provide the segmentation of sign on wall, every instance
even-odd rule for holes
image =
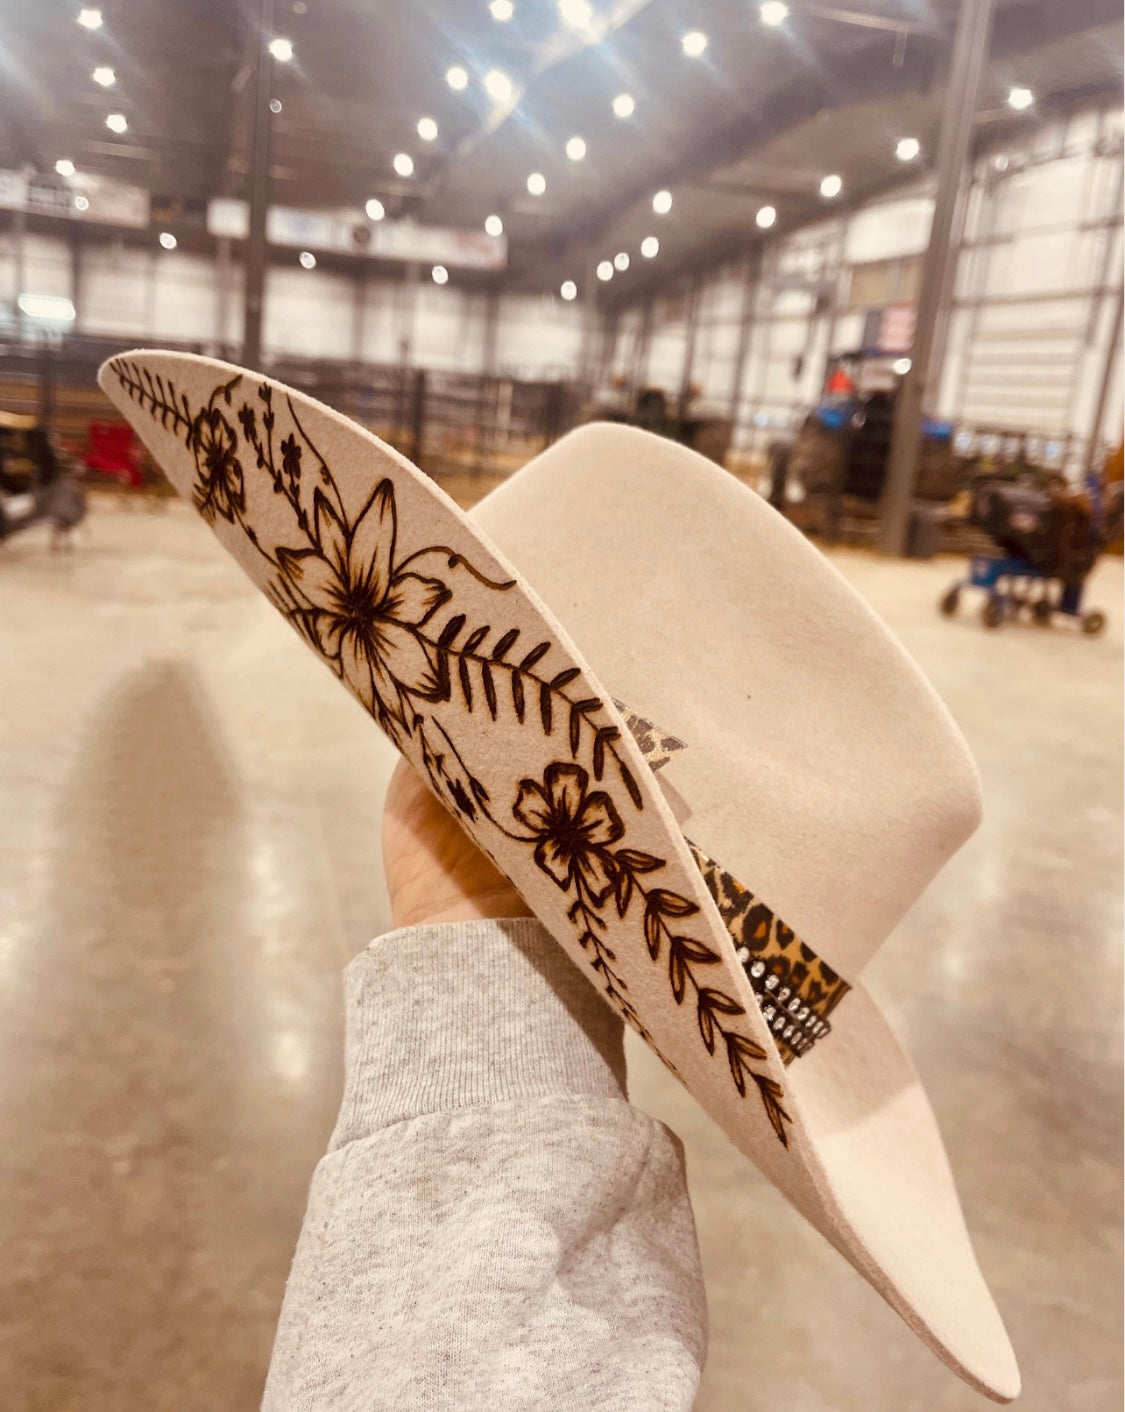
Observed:
[[[29,176],[20,171],[0,170],[0,209],[21,210],[34,214],[141,229],[147,228],[150,221],[150,200],[148,191],[111,178],[82,172],[69,179]]]
[[[507,237],[493,237],[482,231],[420,225],[410,221],[369,221],[360,209],[314,210],[274,206],[267,213],[267,240],[275,245],[320,251],[330,251],[379,258],[486,270],[504,268],[507,262]],[[207,229],[214,236],[245,240],[249,231],[249,205],[243,200],[219,197],[208,204]]]

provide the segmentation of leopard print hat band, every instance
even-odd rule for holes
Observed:
[[[814,1044],[832,1031],[828,1017],[851,987],[763,902],[693,842],[685,839],[735,946],[737,956],[785,1064],[808,1053]],[[687,747],[686,743],[615,698],[615,702],[649,767],[656,773]]]

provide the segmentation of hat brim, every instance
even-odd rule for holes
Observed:
[[[251,372],[205,358],[140,349],[107,361],[98,382],[135,427],[158,463],[268,598],[381,725],[611,1005],[638,1029],[735,1142],[953,1369],[987,1396],[1008,1401],[1020,1388],[1015,1358],[973,1255],[936,1123],[914,1071],[874,1006],[858,987],[834,1017],[832,1039],[786,1069],[721,919],[670,808],[610,696],[558,619],[472,520],[406,459],[333,410]]]

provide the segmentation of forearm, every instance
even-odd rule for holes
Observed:
[[[629,1106],[624,1097],[621,1026],[538,923],[524,919],[402,929],[373,943],[348,969],[348,1044],[345,1098],[329,1151],[318,1167],[281,1317],[264,1403],[267,1412],[344,1408],[685,1409],[692,1405],[705,1350],[705,1310],[698,1253],[679,1144],[665,1128]]]

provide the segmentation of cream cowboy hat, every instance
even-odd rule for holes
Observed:
[[[909,657],[827,561],[756,495],[693,452],[633,429],[598,424],[575,431],[527,465],[467,515],[402,456],[336,412],[245,369],[185,355],[138,350],[107,361],[99,378],[166,472],[269,599],[378,721],[605,998],[642,1035],[737,1144],[948,1365],[982,1393],[1004,1402],[1020,1391],[1015,1357],[970,1245],[939,1131],[915,1071],[862,985],[862,969],[933,876],[976,826],[980,809],[977,772],[954,722]]]

